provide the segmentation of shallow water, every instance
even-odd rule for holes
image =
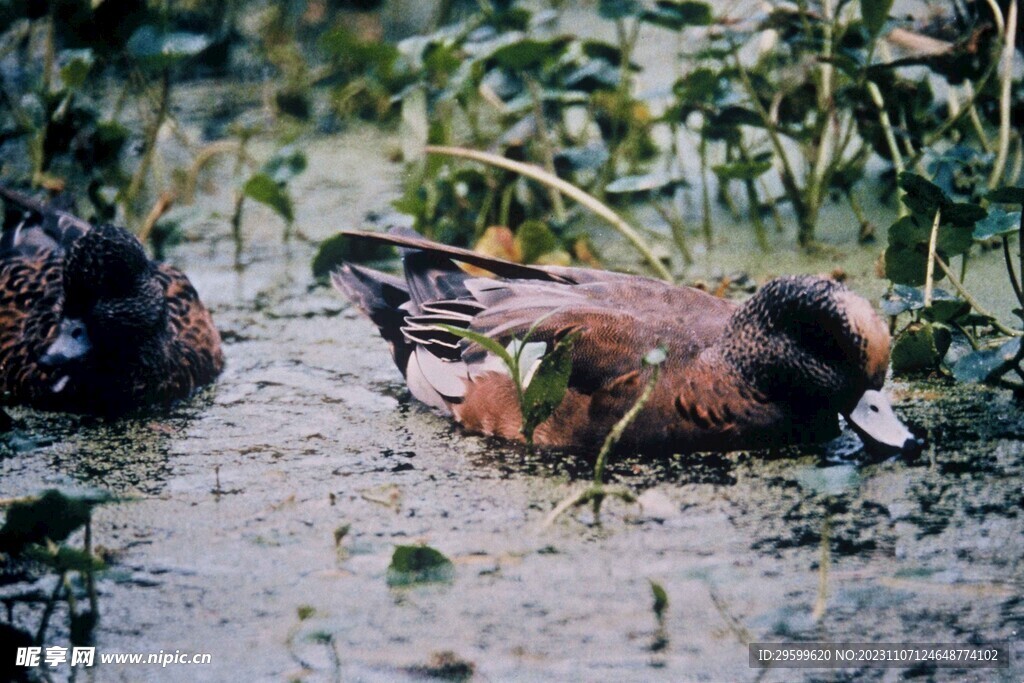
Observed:
[[[540,529],[550,509],[589,475],[589,461],[552,455],[532,456],[517,448],[467,435],[411,400],[374,329],[330,289],[313,287],[308,267],[314,249],[302,240],[283,247],[276,218],[252,208],[245,267],[237,271],[223,223],[210,223],[201,240],[175,249],[171,259],[188,270],[224,334],[228,368],[216,386],[170,412],[115,422],[18,410],[16,430],[0,438],[0,497],[27,495],[50,486],[104,488],[128,499],[95,512],[94,541],[112,561],[99,584],[102,619],[96,635],[99,652],[210,652],[214,662],[205,666],[96,668],[85,681],[382,680],[421,679],[434,656],[449,651],[474,666],[478,680],[894,680],[916,674],[925,680],[1019,680],[1024,672],[1022,639],[1024,414],[1006,392],[934,382],[898,383],[893,387],[898,413],[932,444],[918,461],[864,464],[856,438],[848,434],[829,445],[771,453],[677,456],[664,461],[620,460],[611,465],[612,479],[643,493],[644,506],[607,501],[598,526],[588,508]],[[800,639],[885,642],[1012,641],[1015,669],[966,672],[785,670],[763,673],[747,667],[747,642]],[[298,229],[316,240],[353,225],[395,195],[399,168],[378,159],[394,139],[375,130],[363,129],[316,144],[300,190]],[[765,258],[728,246],[714,249],[688,277],[748,269],[759,279],[771,273],[847,269],[853,287],[874,296],[882,287],[870,274],[878,247],[843,247],[845,258],[800,256],[785,249]],[[396,544],[427,543],[455,561],[451,584],[389,589],[385,573]],[[649,579],[661,583],[670,598],[663,633],[656,627]],[[730,245],[744,244],[746,232],[726,234]],[[336,548],[334,532],[345,524],[351,528]]]

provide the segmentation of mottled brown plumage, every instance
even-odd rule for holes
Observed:
[[[834,281],[812,277],[785,277],[770,282],[742,306],[696,290],[642,277],[576,268],[523,266],[401,234],[348,233],[351,237],[392,243],[403,249],[405,279],[349,264],[335,274],[334,283],[378,325],[414,396],[447,413],[472,432],[522,440],[520,415],[514,384],[507,370],[483,349],[444,330],[443,325],[456,325],[486,334],[505,344],[534,328],[529,340],[549,351],[561,336],[576,331],[568,393],[550,418],[538,427],[533,437],[539,445],[593,450],[640,395],[650,371],[640,363],[645,353],[658,346],[666,347],[667,359],[650,401],[624,435],[623,442],[633,448],[660,451],[725,450],[824,440],[838,434],[838,414],[883,413],[888,407],[880,393],[889,358],[889,332],[867,302]],[[902,449],[913,438],[893,416],[895,425],[886,445]],[[494,272],[496,279],[472,277],[456,266],[460,261]]]
[[[220,339],[209,314],[186,276],[171,266],[150,261],[139,242],[125,230],[109,225],[93,226],[66,213],[44,207],[4,188],[0,194],[10,205],[24,211],[15,225],[5,230],[0,241],[0,387],[7,404],[26,404],[40,409],[106,414],[121,413],[149,404],[166,404],[190,395],[197,388],[213,381],[223,367]]]

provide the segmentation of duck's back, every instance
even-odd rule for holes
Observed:
[[[50,372],[39,364],[39,360],[52,339],[59,317],[62,298],[62,258],[61,253],[49,250],[23,252],[6,248],[0,256],[0,385],[7,403],[46,404],[49,400]]]

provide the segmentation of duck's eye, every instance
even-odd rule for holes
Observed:
[[[76,327],[72,330],[71,335],[73,339],[78,340],[82,338],[85,330],[81,327]]]

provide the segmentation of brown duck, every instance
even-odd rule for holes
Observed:
[[[333,275],[334,284],[377,325],[414,397],[448,414],[472,432],[522,441],[520,412],[512,378],[501,362],[478,346],[445,330],[441,325],[465,327],[507,344],[534,328],[529,340],[548,350],[567,334],[576,333],[568,391],[559,407],[533,434],[536,444],[569,449],[595,449],[641,393],[648,374],[640,359],[658,345],[668,350],[662,373],[648,403],[623,436],[622,444],[648,451],[732,450],[826,440],[839,434],[837,415],[844,415],[869,446],[896,451],[917,449],[919,441],[899,422],[881,389],[888,366],[890,343],[889,331],[867,301],[833,280],[804,276],[775,278],[741,306],[694,289],[638,276],[579,268],[520,265],[407,235],[348,232],[349,237],[397,245],[403,253],[404,279],[348,263]],[[495,274],[495,278],[472,277],[458,263],[473,265]]]
[[[1,186],[0,195],[10,208],[18,207],[20,218],[0,235],[0,386],[6,404],[25,404],[41,409],[104,414],[121,413],[149,404],[166,404],[185,397],[216,378],[223,366],[219,335],[191,283],[178,269],[149,260],[139,240],[123,229],[110,225],[92,225],[66,212],[47,207]]]

